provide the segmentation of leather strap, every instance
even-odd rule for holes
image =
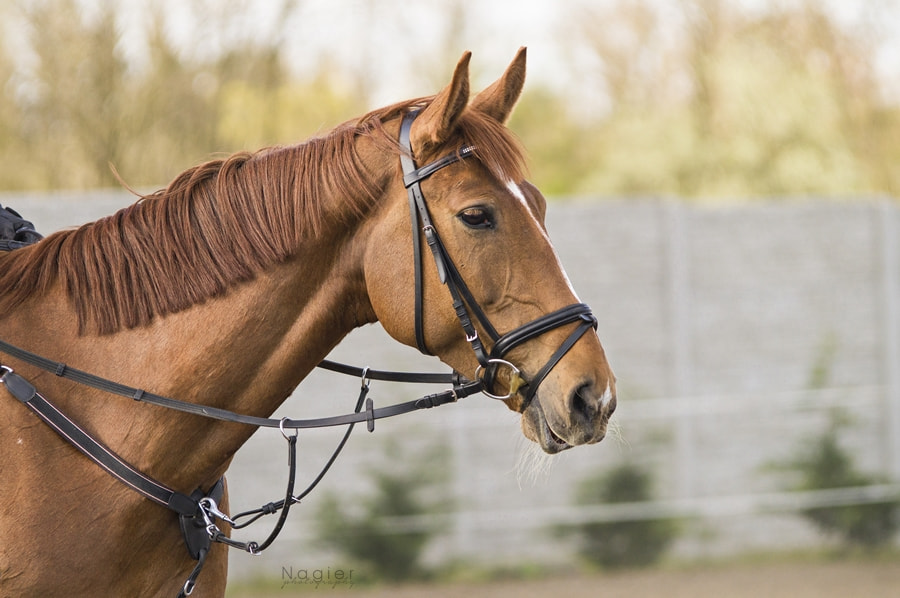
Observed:
[[[463,385],[468,382],[462,375],[455,371],[449,374],[405,372],[395,372],[376,370],[368,368],[361,368],[327,360],[323,360],[317,367],[327,370],[367,380],[372,380],[407,383],[442,384]]]
[[[219,529],[214,520],[217,516],[227,518],[216,506],[224,494],[224,479],[220,479],[207,494],[199,489],[188,496],[171,489],[139,471],[85,431],[38,392],[32,384],[6,366],[2,366],[0,380],[14,397],[24,404],[71,445],[115,478],[145,498],[177,513],[184,541],[190,556],[198,562],[183,586],[180,596],[190,595],[206,560],[212,542],[220,542],[256,554],[266,549],[278,536],[287,518],[291,505],[300,500],[294,498],[293,491],[296,474],[296,452],[297,434],[285,435],[289,446],[289,477],[285,498],[272,512],[280,509],[281,513],[275,527],[261,544],[254,542],[239,542],[228,537]],[[329,467],[345,442],[349,431],[325,470]]]
[[[590,329],[594,327],[594,323],[589,320],[581,323],[567,338],[537,374],[529,381],[527,390],[523,396],[523,400],[520,410],[524,411],[531,402],[536,394],[537,389],[543,380],[555,366],[584,334]]]
[[[379,408],[371,406],[363,412],[314,419],[271,419],[239,414],[228,410],[186,402],[114,382],[45,358],[0,340],[0,351],[63,378],[100,390],[139,401],[199,416],[260,427],[294,429],[305,429],[338,426],[380,419],[451,403],[481,391],[481,381],[469,381],[459,377],[460,384],[453,389],[390,406]]]
[[[579,338],[592,328],[596,328],[597,321],[589,306],[579,303],[562,308],[531,321],[503,335],[494,345],[491,351],[489,362],[482,380],[487,389],[493,389],[498,369],[494,360],[501,360],[516,347],[534,338],[564,325],[579,321],[583,323],[569,336],[537,374],[527,381],[527,391],[519,411],[524,411],[533,399],[540,384],[558,362],[563,357]]]
[[[172,490],[137,470],[93,437],[60,411],[49,401],[39,394],[31,383],[6,367],[0,380],[15,397],[22,402],[50,427],[87,457],[116,478],[149,500],[183,515],[190,515],[196,512],[197,503],[188,496]]]
[[[478,319],[489,333],[496,334],[462,279],[443,245],[431,219],[420,184],[421,181],[447,166],[473,155],[474,148],[467,146],[454,153],[446,155],[420,168],[416,167],[411,146],[410,135],[412,124],[419,112],[415,110],[404,115],[401,125],[399,142],[403,150],[399,156],[404,175],[404,184],[407,189],[412,227],[415,280],[415,331],[417,347],[422,354],[431,355],[424,338],[424,313],[423,262],[420,237],[424,235],[426,242],[431,250],[441,283],[446,284],[452,296],[454,309],[466,335],[480,363],[486,364],[486,352],[468,315],[467,304],[475,312]]]
[[[525,342],[561,326],[567,324],[581,320],[587,322],[593,327],[597,327],[597,321],[589,306],[579,303],[565,307],[527,323],[503,335],[495,344],[491,352],[491,358],[502,358],[517,346]]]

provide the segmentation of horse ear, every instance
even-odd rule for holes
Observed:
[[[413,122],[410,137],[411,142],[414,148],[421,152],[425,152],[445,142],[450,136],[458,119],[468,104],[470,91],[468,70],[471,52],[464,52],[456,67],[451,83],[441,91]]]
[[[475,96],[472,103],[472,108],[483,112],[500,122],[505,124],[519,98],[525,81],[526,65],[526,47],[521,47],[502,77],[490,86]]]

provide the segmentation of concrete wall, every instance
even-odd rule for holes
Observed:
[[[375,435],[359,430],[321,487],[293,512],[281,540],[262,558],[233,555],[233,575],[280,575],[280,567],[341,565],[339,558],[313,543],[315,514],[324,492],[358,498],[371,489],[371,468],[403,466],[403,458],[438,444],[445,445],[454,509],[442,519],[446,532],[429,548],[432,561],[466,558],[499,562],[562,562],[572,558],[572,546],[552,537],[546,530],[552,523],[675,514],[694,516],[677,548],[685,556],[812,546],[822,539],[795,511],[805,505],[872,500],[897,491],[900,471],[900,209],[887,199],[761,201],[707,207],[668,199],[558,200],[549,207],[548,228],[578,293],[598,314],[600,336],[620,382],[616,432],[599,446],[577,448],[559,456],[547,470],[518,433],[518,417],[493,401],[475,396],[455,405],[378,423]],[[866,471],[883,474],[890,483],[837,495],[787,493],[791,481],[769,466],[792,455],[803,440],[824,430],[835,407],[853,416],[840,437]],[[277,431],[259,431],[237,457],[229,473],[234,512],[280,498],[286,476],[284,442]],[[656,476],[658,501],[630,512],[608,508],[576,509],[571,506],[576,483],[627,459],[650,467]],[[83,195],[0,195],[0,203],[17,208],[45,233],[109,213],[132,199],[118,192]],[[353,333],[335,352],[335,359],[379,369],[441,369],[438,363],[392,341],[376,326]],[[355,399],[359,381],[319,371],[305,381],[277,414],[306,417],[348,412]],[[301,484],[316,474],[340,436],[337,430],[300,434]],[[436,390],[375,383],[372,394],[379,406]],[[242,538],[262,538],[269,529],[256,529],[235,534]]]

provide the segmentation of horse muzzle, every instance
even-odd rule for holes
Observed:
[[[549,384],[526,408],[522,414],[522,428],[524,436],[537,443],[547,454],[554,454],[578,445],[599,443],[605,437],[610,419],[616,408],[617,402],[615,392],[611,385],[607,384],[602,392],[598,392],[594,384],[586,383],[577,387],[566,395],[552,393]],[[551,403],[553,396],[561,397],[566,396],[565,400],[558,403]]]

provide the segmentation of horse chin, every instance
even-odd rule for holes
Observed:
[[[530,440],[538,444],[545,453],[550,454],[556,454],[573,447],[552,430],[543,411],[538,400],[534,400],[525,411],[522,416],[522,426],[523,434]]]

